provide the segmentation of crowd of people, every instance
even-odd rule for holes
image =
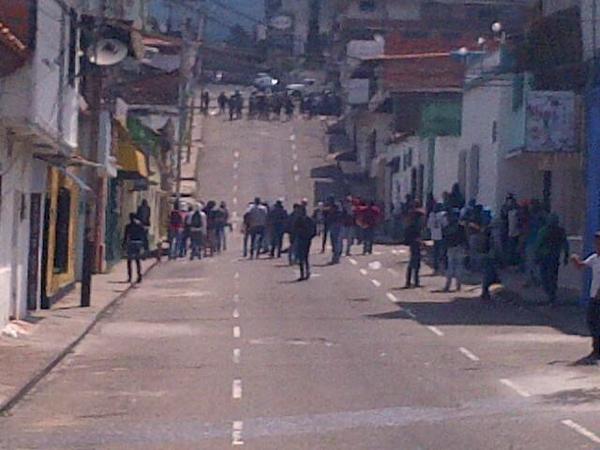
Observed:
[[[236,91],[229,95],[222,91],[217,98],[218,114],[228,116],[230,121],[242,119],[244,110],[248,111],[246,115],[248,120],[256,119],[270,121],[291,120],[297,109],[305,118],[311,118],[317,115],[341,115],[341,102],[339,96],[329,91],[324,91],[320,93],[312,93],[304,95],[300,93],[291,93],[286,91],[276,92],[267,92],[259,90],[253,91],[246,100],[240,91]],[[208,114],[211,100],[209,92],[205,90],[201,96],[201,110],[204,114]]]
[[[443,290],[449,292],[453,280],[460,291],[465,269],[482,273],[482,298],[489,298],[489,287],[499,280],[498,268],[512,266],[526,275],[525,286],[542,286],[548,297],[549,304],[557,301],[558,273],[561,261],[568,265],[569,248],[566,232],[560,225],[558,216],[548,211],[540,201],[535,199],[519,201],[513,194],[508,194],[499,214],[493,215],[491,209],[471,200],[467,203],[456,184],[450,192],[444,193],[440,203],[431,196],[424,207],[408,194],[401,210],[405,244],[409,246],[411,256],[407,276],[406,287],[419,284],[420,256],[421,241],[427,236],[433,241],[432,254],[432,263],[435,273],[445,267],[446,283]]]

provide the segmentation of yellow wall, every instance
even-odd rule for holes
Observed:
[[[47,294],[49,298],[55,295],[63,288],[75,282],[75,255],[79,200],[79,187],[69,178],[65,176],[52,167],[49,171],[48,179],[50,202],[48,241]],[[67,272],[58,274],[54,274],[54,254],[56,246],[55,237],[57,213],[58,194],[60,186],[69,189],[71,193],[69,233],[68,259]]]

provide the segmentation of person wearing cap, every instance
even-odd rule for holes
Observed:
[[[600,231],[595,232],[595,247],[596,251],[583,260],[577,255],[572,255],[571,259],[576,267],[581,270],[589,268],[592,272],[592,280],[589,293],[590,300],[588,304],[587,317],[587,321],[592,341],[592,352],[587,356],[578,362],[585,364],[596,364],[600,359],[600,255]]]

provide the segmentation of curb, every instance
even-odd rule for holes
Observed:
[[[56,355],[43,367],[30,378],[16,393],[0,404],[0,416],[6,416],[9,411],[25,396],[69,354],[87,335],[106,314],[109,309],[126,296],[134,288],[131,284],[128,288],[106,304],[100,311],[98,311],[93,319],[78,336],[61,351]],[[145,276],[161,263],[156,261],[145,270],[144,274]]]

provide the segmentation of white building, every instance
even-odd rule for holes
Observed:
[[[77,30],[72,27],[75,17],[62,1],[47,0],[37,10],[36,17],[27,17],[33,10],[20,8],[25,1],[15,1],[15,9],[5,12],[8,18],[9,31],[22,45],[24,57],[20,64],[0,79],[0,178],[1,182],[0,229],[0,295],[0,327],[11,318],[23,318],[28,310],[39,307],[44,214],[48,190],[46,181],[49,170],[48,159],[60,164],[68,160],[77,147],[77,119],[78,115],[77,80]],[[0,67],[7,61],[0,58]]]

